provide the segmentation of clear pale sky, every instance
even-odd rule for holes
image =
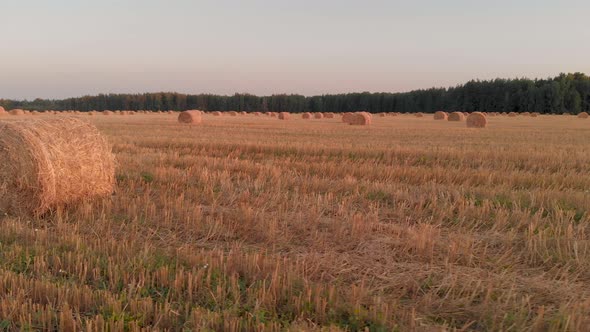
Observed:
[[[271,1],[187,0],[118,0],[95,1],[79,0],[0,0],[0,98],[60,98],[102,93],[129,93],[166,91],[226,94],[246,92],[262,95],[277,93],[298,93],[308,95],[345,92],[395,92],[437,86],[453,86],[474,78],[517,77],[544,78],[564,72],[590,72],[590,0],[553,0],[417,0],[413,1],[379,0],[275,0]]]

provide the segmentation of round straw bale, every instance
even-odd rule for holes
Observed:
[[[202,123],[202,120],[201,111],[197,110],[188,110],[180,113],[178,117],[178,122],[183,123],[198,124]]]
[[[508,115],[510,117],[517,117],[518,115],[518,113],[514,112],[509,112]]]
[[[349,122],[348,121],[349,125],[370,125],[371,123],[371,116],[366,112],[357,112],[351,115]]]
[[[345,123],[350,123],[350,121],[351,121],[354,114],[354,113],[353,113],[348,112],[344,113],[342,117],[342,121]]]
[[[219,111],[215,111],[211,113],[213,114],[211,115],[216,116],[220,116],[223,114]]]
[[[109,110],[106,110],[101,113],[104,115],[112,115],[113,113],[113,112]]]
[[[254,112],[254,114],[253,112],[254,116],[260,116],[261,114],[261,112]]]
[[[10,111],[9,110],[9,114],[14,115],[23,115],[25,114],[23,110],[21,109],[14,109]]]
[[[448,117],[448,121],[464,121],[465,117],[465,115],[461,112],[452,112]]]
[[[277,113],[275,112],[271,112],[268,114],[272,117],[277,117]]]
[[[328,113],[324,113],[324,117],[327,118],[334,118],[335,114],[330,112]]]
[[[308,112],[304,112],[306,113],[302,113],[302,119],[310,119],[312,118],[312,114]]]
[[[486,127],[487,123],[487,119],[483,113],[479,112],[473,112],[467,117],[466,121],[467,127],[472,128],[482,128]]]
[[[385,117],[388,115],[385,113],[379,113],[379,116],[381,117]]]
[[[34,115],[40,115],[40,112],[36,111],[32,111],[31,114]]]
[[[319,112],[315,113],[314,114],[314,118],[317,119],[322,119],[324,117],[323,113]]]
[[[14,214],[39,216],[54,208],[87,198],[110,195],[114,187],[114,157],[108,142],[93,125],[74,118],[50,118],[22,121],[0,122],[0,157],[3,161],[0,167],[0,211]]]
[[[286,112],[280,112],[278,115],[278,119],[283,120],[289,120],[290,118],[290,113]]]
[[[7,113],[5,109],[3,108],[5,107],[0,106],[0,114],[3,113]]]
[[[417,117],[423,117],[424,116],[423,113],[419,112],[417,113],[415,113],[414,116]]]
[[[534,112],[529,115],[532,117],[538,117],[540,114],[541,113],[535,112]]]
[[[522,112],[521,115],[524,116],[530,116],[531,115],[530,112]]]
[[[577,117],[579,118],[586,119],[590,116],[589,115],[587,112],[583,112],[579,113]]]
[[[446,112],[442,111],[436,111],[434,115],[434,120],[447,120],[448,118],[448,114]]]
[[[239,114],[235,111],[230,111],[229,114],[231,116],[236,116]]]

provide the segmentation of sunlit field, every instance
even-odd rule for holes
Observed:
[[[235,331],[266,330],[392,331],[492,330],[515,331],[583,331],[590,327],[590,120],[573,116],[489,117],[486,129],[468,129],[464,122],[434,121],[430,115],[373,116],[372,126],[349,126],[337,118],[302,120],[298,114],[286,121],[264,115],[204,116],[202,125],[178,124],[177,114],[97,115],[72,115],[94,123],[112,144],[117,163],[117,188],[111,197],[64,208],[41,220],[2,216],[0,238],[0,330],[116,331],[163,330]],[[4,116],[9,120],[58,115]]]

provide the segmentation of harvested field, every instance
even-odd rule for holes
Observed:
[[[9,330],[91,330],[101,326],[113,330],[157,329],[162,330],[373,330],[377,331],[510,330],[584,331],[590,324],[590,176],[590,123],[573,116],[491,117],[484,130],[470,130],[464,122],[437,121],[408,114],[392,117],[373,117],[371,126],[350,126],[338,118],[312,122],[295,115],[287,122],[268,116],[216,116],[206,113],[198,130],[177,122],[177,114],[153,114],[129,116],[103,116],[71,115],[92,123],[110,140],[117,160],[117,188],[113,197],[87,201],[38,220],[3,215],[0,236],[0,325]],[[1,120],[16,121],[34,116],[25,115]],[[43,112],[33,118],[57,117]]]

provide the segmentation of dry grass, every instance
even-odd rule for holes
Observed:
[[[0,245],[0,324],[8,329],[79,330],[265,330],[440,330],[583,331],[590,325],[590,227],[589,124],[572,116],[500,117],[491,118],[485,130],[470,130],[461,122],[438,121],[406,115],[373,119],[370,128],[349,126],[338,119],[311,121],[296,117],[287,123],[268,117],[218,117],[203,114],[206,120],[198,132],[176,122],[174,114],[140,115],[132,117],[87,117],[112,141],[119,162],[117,194],[110,199],[86,202],[42,220],[3,217]]]

